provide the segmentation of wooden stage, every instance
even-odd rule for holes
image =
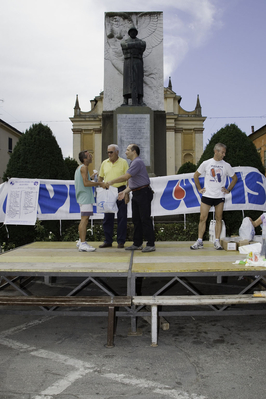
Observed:
[[[253,294],[254,290],[264,289],[266,282],[266,268],[261,266],[249,266],[233,264],[236,260],[244,260],[245,256],[236,251],[218,251],[214,249],[212,243],[204,242],[204,249],[195,251],[189,249],[191,242],[156,242],[156,252],[146,253],[139,251],[128,251],[116,248],[116,242],[112,248],[99,249],[100,242],[90,243],[98,249],[94,252],[78,252],[75,242],[35,242],[0,255],[0,295],[10,295],[37,296],[49,293],[67,297],[82,295],[106,296],[125,296],[132,297],[149,295],[156,297],[171,295],[171,296],[234,295]],[[159,306],[158,316],[188,316],[266,314],[265,304],[244,304],[229,306],[219,305],[185,306]],[[56,315],[99,316],[108,314],[106,310],[89,311],[86,307],[65,309],[53,307],[32,307],[28,312],[45,315],[52,313]],[[137,332],[137,318],[149,316],[151,310],[143,305],[137,306],[132,301],[132,306],[120,307],[116,314],[118,316],[131,318],[131,328],[133,334]],[[7,310],[5,306],[0,306],[0,313],[19,313],[27,312],[18,306]],[[87,288],[93,287],[94,292]]]

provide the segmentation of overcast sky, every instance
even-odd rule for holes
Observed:
[[[168,86],[168,79],[171,75],[173,90],[182,97],[181,106],[188,111],[194,110],[198,93],[200,97],[203,115],[207,117],[204,126],[204,147],[212,135],[228,123],[236,123],[242,131],[250,134],[252,125],[256,130],[266,124],[265,75],[266,0],[171,0],[157,1],[87,0],[0,0],[1,21],[0,26],[0,118],[22,132],[29,128],[33,123],[42,122],[51,128],[65,157],[72,156],[72,125],[69,119],[73,114],[76,94],[79,94],[79,101],[82,111],[90,111],[90,101],[103,90],[104,44],[104,11],[163,11],[164,19],[164,85]]]

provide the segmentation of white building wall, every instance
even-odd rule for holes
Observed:
[[[3,175],[6,169],[10,156],[13,151],[15,146],[19,140],[21,136],[21,133],[14,128],[3,121],[0,120],[0,183],[4,182],[3,181]],[[9,138],[12,139],[12,152],[9,152]]]

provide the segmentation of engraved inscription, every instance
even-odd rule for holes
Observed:
[[[150,114],[117,114],[117,143],[120,150],[119,154],[122,158],[126,158],[125,152],[128,145],[133,143],[138,145],[140,148],[140,157],[144,162],[146,167],[151,165],[150,154]]]

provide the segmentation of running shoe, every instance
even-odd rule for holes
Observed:
[[[203,244],[202,240],[200,243],[198,240],[191,246],[190,245],[190,249],[194,250],[203,249]]]
[[[79,251],[82,252],[92,252],[96,250],[97,249],[87,244],[89,243],[85,242],[83,242],[85,243],[81,243],[79,247]]]
[[[219,241],[215,241],[214,244],[214,248],[217,250],[223,250],[223,248],[220,243]]]

